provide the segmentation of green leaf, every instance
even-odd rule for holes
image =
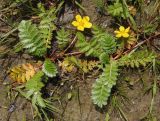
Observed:
[[[28,100],[34,93],[34,90],[32,89],[28,91],[27,92],[25,96]]]
[[[115,52],[116,50],[117,43],[116,42],[114,37],[106,32],[102,31],[101,29],[97,27],[96,29],[96,26],[93,30],[94,36],[93,40],[94,39],[99,43],[103,53],[104,52],[107,54],[111,54]]]
[[[43,42],[45,43],[45,47],[47,48],[51,48],[52,33],[52,31],[56,29],[56,27],[53,22],[53,21],[55,18],[56,17],[52,18],[51,16],[53,16],[49,14],[51,13],[44,13],[44,14],[39,17],[41,17],[41,21],[38,27],[39,28],[39,32]]]
[[[19,25],[18,28],[19,32],[20,44],[18,43],[16,47],[15,45],[15,50],[18,51],[19,51],[23,48],[24,48],[30,53],[33,55],[38,56],[44,56],[47,52],[47,48],[51,48],[52,32],[52,31],[56,29],[56,27],[54,23],[54,21],[56,18],[55,12],[55,8],[53,7],[52,7],[48,10],[46,10],[42,4],[38,4],[38,5],[40,12],[39,16],[40,20],[40,25],[39,23],[38,27],[30,21],[28,21],[22,20]]]
[[[32,98],[32,105],[35,106],[36,106],[37,98],[37,94],[34,94]]]
[[[118,67],[116,61],[111,61],[110,64],[106,64],[105,68],[104,68],[103,72],[93,85],[92,92],[92,97],[93,103],[99,106],[100,107],[101,107],[107,104],[108,97],[110,96],[112,87],[116,84],[116,82],[118,74]]]
[[[153,24],[148,23],[144,24],[144,33],[146,34],[150,34],[155,32],[158,26],[158,24],[156,22]]]
[[[98,42],[96,40],[92,40],[89,42],[86,41],[85,37],[82,33],[78,32],[77,31],[77,36],[78,40],[76,44],[76,47],[78,47],[80,51],[85,53],[86,57],[87,56],[99,57],[99,53],[101,53],[100,47],[100,43],[99,45]]]
[[[129,66],[133,68],[135,67],[139,68],[141,66],[145,66],[148,64],[146,63],[153,62],[153,59],[157,58],[156,57],[156,55],[152,52],[149,51],[145,49],[146,50],[140,50],[129,54],[122,57],[118,60],[118,65],[121,66],[127,66],[127,67]]]
[[[40,91],[41,89],[44,85],[41,81],[44,74],[42,71],[37,72],[29,81],[28,80],[25,86],[27,90],[29,90]]]
[[[43,98],[42,98],[40,93],[38,93],[37,96],[37,101],[38,105],[44,108],[45,106],[46,108],[46,105]]]
[[[116,2],[112,5],[109,5],[108,8],[108,13],[112,15],[113,16],[119,16],[120,17],[123,12],[122,4],[118,2]]]
[[[106,53],[102,53],[99,58],[102,64],[106,64],[109,63],[109,57]]]
[[[78,40],[76,44],[76,47],[79,48],[80,52],[86,53],[85,54],[86,56],[90,56],[99,58],[103,63],[106,62],[107,64],[107,56],[110,54],[114,53],[116,50],[117,44],[114,37],[101,29],[101,28],[94,26],[93,29],[93,34],[94,34],[92,39],[87,41],[85,38],[85,37],[82,33],[78,32],[77,31],[77,36]],[[106,59],[105,57],[106,55]]]
[[[49,77],[55,77],[58,72],[55,64],[54,63],[53,64],[51,60],[47,59],[46,59],[42,67],[42,71]]]
[[[70,34],[68,30],[67,32],[63,27],[61,30],[57,31],[57,36],[56,37],[58,44],[58,45],[60,49],[64,49],[69,42],[70,38],[69,37]]]
[[[44,46],[47,48],[51,48],[52,32],[52,31],[56,29],[56,27],[54,23],[55,18],[56,20],[55,9],[56,11],[55,7],[52,7],[47,10],[45,8],[43,4],[39,3],[38,5],[40,12],[39,16],[41,20],[39,26],[38,25],[40,35],[42,39],[42,40],[45,44]]]
[[[19,33],[20,42],[21,44],[18,45],[21,45],[22,44],[23,49],[24,48],[30,53],[37,56],[44,56],[42,55],[46,54],[47,48],[45,48],[45,44],[42,40],[41,36],[38,29],[36,25],[31,23],[31,21],[28,21],[22,20],[19,25],[18,27]],[[39,55],[36,53],[38,50],[39,54]],[[19,49],[21,49],[20,46]]]

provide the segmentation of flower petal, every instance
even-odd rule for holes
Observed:
[[[77,29],[81,31],[84,31],[84,27],[82,26],[78,26]]]
[[[125,28],[125,32],[128,33],[130,29],[130,28],[129,26],[126,30]]]
[[[85,16],[84,15],[83,20],[89,21],[91,19],[87,16]]]
[[[82,17],[80,15],[76,15],[76,21],[80,22],[81,20],[82,22]]]
[[[115,34],[119,34],[121,32],[116,30],[114,32]]]
[[[118,38],[122,37],[122,34],[118,33],[120,34],[116,34],[117,39]]]
[[[76,21],[73,21],[72,24],[74,26],[78,26],[80,24]]]
[[[88,22],[84,22],[84,27],[87,28],[91,28],[92,27],[92,23]]]
[[[121,35],[125,38],[128,38],[129,36],[129,34],[128,33],[124,33]]]
[[[122,26],[120,26],[119,29],[121,32],[125,31],[125,28]]]

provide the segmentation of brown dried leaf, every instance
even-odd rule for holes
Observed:
[[[132,31],[131,30],[130,36],[127,41],[126,48],[129,49],[137,43],[137,41],[136,34]]]
[[[78,59],[74,57],[65,57],[63,61],[59,61],[59,65],[61,68],[63,73],[64,72],[74,72],[72,71],[76,69],[74,68],[78,68],[85,73],[89,73],[88,72],[93,70],[94,68],[98,66],[99,62],[99,61],[92,60],[90,61],[82,59]]]
[[[28,63],[24,64],[22,64],[14,67],[10,70],[9,71],[9,77],[14,81],[20,83],[25,83],[26,82],[33,77],[36,72],[35,68],[32,64]]]
[[[135,7],[134,6],[130,6],[128,7],[130,14],[132,14],[134,17],[136,15],[137,11]]]

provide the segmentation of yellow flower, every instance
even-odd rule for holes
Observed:
[[[73,21],[72,24],[73,26],[77,27],[77,30],[84,31],[84,28],[91,28],[92,27],[92,23],[89,22],[90,18],[88,16],[84,16],[83,19],[80,15],[76,15],[75,19],[76,17],[76,21]]]
[[[122,26],[119,27],[119,30],[114,31],[114,33],[115,33],[117,38],[124,37],[124,38],[128,38],[129,37],[129,33],[130,27],[126,28],[126,29]]]

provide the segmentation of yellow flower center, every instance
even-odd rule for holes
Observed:
[[[80,21],[79,24],[79,26],[84,26],[84,22],[82,21]]]

